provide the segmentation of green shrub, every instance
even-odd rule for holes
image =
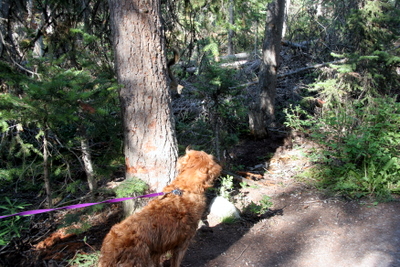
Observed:
[[[398,158],[392,158],[383,165],[377,165],[373,159],[363,162],[363,166],[357,168],[347,166],[339,171],[343,174],[338,177],[334,185],[333,189],[344,192],[353,197],[361,197],[366,195],[373,194],[379,199],[390,199],[390,193],[396,193],[400,192],[400,162]]]
[[[96,252],[96,253],[87,254],[83,253],[76,254],[74,258],[68,261],[68,262],[70,265],[70,266],[89,267],[93,267],[97,266],[100,255],[100,252]]]
[[[147,184],[142,180],[137,178],[129,178],[131,179],[127,179],[120,184],[115,190],[116,195],[118,198],[131,197],[132,195],[137,196],[144,193],[148,188]]]
[[[192,97],[201,101],[203,112],[193,117],[186,114],[177,118],[177,135],[179,144],[196,145],[201,146],[200,149],[205,149],[213,146],[214,154],[218,157],[223,150],[237,143],[240,135],[248,131],[247,120],[247,110],[244,99],[242,95],[242,88],[237,87],[236,70],[228,68],[224,68],[214,63],[205,62],[201,68],[202,72],[197,78],[196,85],[197,90],[193,92]]]
[[[399,9],[391,2],[374,1],[368,0],[357,8],[348,10],[342,20],[333,22],[333,26],[343,23],[339,28],[341,35],[337,39],[345,48],[335,53],[330,53],[331,57],[343,59],[342,63],[328,65],[330,68],[320,70],[319,79],[308,89],[325,101],[321,114],[308,121],[313,123],[307,125],[314,141],[322,145],[323,167],[318,179],[324,187],[337,191],[352,197],[373,196],[380,198],[389,198],[391,193],[398,192],[400,187],[399,155],[400,141],[400,103],[396,102],[400,86],[400,80],[396,70],[400,59],[398,50],[394,45],[394,41],[398,39],[400,32],[397,26],[399,21]],[[291,127],[304,128],[305,122],[292,116],[287,118]]]
[[[258,204],[251,201],[251,202],[245,209],[246,212],[257,215],[261,215],[268,211],[270,207],[272,207],[273,204],[270,197],[265,195],[259,202]]]
[[[284,125],[291,128],[292,129],[298,131],[304,131],[312,125],[312,116],[305,110],[300,107],[300,105],[290,105],[289,108],[285,108],[284,107],[283,112],[285,115],[285,120]]]
[[[238,220],[238,218],[234,217],[225,217],[224,219],[223,217],[221,223],[228,224],[233,224],[237,222]]]
[[[17,237],[21,237],[21,232],[28,229],[29,223],[26,217],[18,216],[8,218],[4,219],[0,219],[0,246],[4,246],[8,244],[13,238]],[[15,201],[11,201],[8,197],[4,197],[7,203],[0,205],[0,209],[3,211],[0,213],[5,215],[17,213],[25,209],[25,208],[31,204],[19,203]]]
[[[227,175],[226,177],[222,177],[220,180],[221,184],[219,190],[219,195],[224,198],[229,200],[231,196],[230,195],[232,191],[234,186],[233,181],[233,176]]]
[[[318,126],[313,129],[313,139],[327,147],[324,151],[325,159],[331,169],[330,175],[323,181],[326,186],[334,190],[340,191],[354,197],[360,197],[366,195],[374,195],[380,197],[387,197],[390,193],[400,191],[400,164],[399,160],[400,136],[400,104],[388,97],[383,98],[371,98],[364,102],[364,106],[356,104],[347,107],[338,112],[331,110],[326,112],[319,122]]]
[[[75,234],[77,235],[87,231],[88,230],[92,227],[92,223],[90,220],[90,215],[94,214],[102,210],[103,209],[105,204],[98,204],[100,205],[95,205],[88,207],[74,210],[74,211],[66,214],[63,219],[58,228],[67,228],[66,231],[69,234]]]

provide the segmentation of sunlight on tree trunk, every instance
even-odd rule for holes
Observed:
[[[291,0],[285,0],[285,4],[284,19],[282,29],[282,33],[281,35],[283,39],[286,35],[287,30],[288,26],[288,17],[290,12]]]
[[[88,141],[87,137],[83,134],[81,137],[81,143],[82,159],[84,166],[85,171],[87,178],[89,188],[92,195],[93,195],[93,193],[97,188],[97,184],[94,175],[93,167],[91,157]]]
[[[81,150],[81,155],[83,163],[84,170],[86,175],[89,188],[92,199],[94,196],[94,192],[97,188],[97,184],[93,168],[93,163],[89,143],[89,138],[87,133],[87,129],[85,123],[86,118],[83,112],[79,114],[81,122],[78,128],[78,132],[80,136]],[[92,113],[97,112],[90,106],[86,107],[84,102],[79,101],[81,108],[85,107],[87,112]],[[92,108],[92,110],[89,109]]]
[[[277,78],[277,71],[279,63],[279,55],[281,48],[282,31],[284,19],[285,7],[285,0],[276,0],[268,4],[267,9],[267,18],[264,38],[262,62],[260,71],[258,89],[259,95],[258,102],[252,105],[249,114],[249,123],[251,133],[257,138],[265,138],[268,134],[267,127],[274,126],[275,116],[275,102]]]
[[[46,195],[48,208],[52,208],[53,205],[52,200],[52,193],[50,179],[50,175],[49,166],[50,168],[49,159],[48,143],[47,134],[48,136],[47,130],[44,130],[43,139],[43,177],[45,185]],[[50,216],[52,216],[51,214],[50,212]]]
[[[165,51],[164,31],[161,19],[159,0],[140,1],[118,0],[109,1],[111,12],[111,23],[115,54],[115,66],[119,82],[122,86],[119,93],[122,107],[122,112],[124,123],[124,147],[126,170],[126,178],[136,177],[145,181],[152,191],[159,191],[170,181],[175,177],[175,166],[177,158],[177,145],[171,108],[171,96],[168,86]]]

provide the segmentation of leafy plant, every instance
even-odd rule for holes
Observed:
[[[18,190],[23,190],[30,187],[34,184],[38,187],[45,171],[44,167],[48,166],[46,179],[54,181],[48,188],[55,191],[58,185],[65,186],[70,193],[77,193],[78,189],[88,190],[78,185],[82,183],[82,162],[78,151],[82,152],[82,139],[85,138],[90,146],[92,160],[96,163],[103,163],[102,166],[109,166],[108,162],[113,155],[119,153],[118,149],[121,141],[117,136],[119,131],[118,122],[112,112],[118,113],[118,104],[115,100],[117,87],[113,78],[105,73],[99,73],[94,62],[86,61],[85,67],[78,70],[74,68],[65,68],[59,59],[47,58],[32,58],[27,61],[31,64],[36,64],[39,78],[33,77],[18,80],[14,85],[20,92],[18,96],[11,94],[0,94],[1,129],[0,152],[0,172],[7,181],[1,181],[3,186],[10,186],[18,180],[22,181]],[[45,140],[47,144],[48,154],[47,164],[43,164],[44,157],[43,152]],[[96,172],[99,165],[93,164]],[[4,74],[0,67],[0,76]],[[73,175],[78,180],[72,180]],[[39,73],[46,73],[42,77]]]
[[[137,196],[144,193],[148,188],[148,186],[143,180],[136,178],[129,178],[131,179],[127,179],[120,184],[115,190],[115,192],[118,198],[128,197],[133,196],[131,195]]]
[[[241,93],[242,89],[237,86],[237,79],[235,79],[236,72],[234,69],[224,68],[214,63],[206,62],[195,84],[198,90],[194,91],[194,98],[201,101],[203,112],[189,121],[178,118],[177,134],[179,143],[185,143],[210,147],[212,143],[216,158],[220,158],[221,152],[239,141],[239,136],[248,130],[247,121],[247,109],[244,102],[245,102]]]
[[[270,197],[265,195],[264,195],[262,199],[260,200],[258,204],[251,201],[250,203],[245,209],[246,212],[250,212],[251,214],[260,215],[261,215],[268,211],[269,208],[272,207],[273,204]]]
[[[92,224],[90,220],[90,215],[102,210],[104,208],[104,204],[100,204],[80,209],[78,209],[73,212],[67,213],[64,217],[62,222],[59,226],[59,228],[67,228],[66,231],[67,233],[80,234],[87,231],[88,230],[92,227]]]
[[[233,224],[237,222],[238,220],[239,219],[233,216],[231,217],[226,217],[222,218],[222,221],[220,222],[227,224]]]
[[[233,176],[228,175],[225,177],[223,177],[219,180],[221,181],[221,185],[219,189],[219,195],[226,199],[230,200],[230,195],[232,191],[234,186],[233,181]]]
[[[399,158],[400,136],[400,103],[388,98],[370,98],[364,101],[364,105],[354,104],[341,112],[327,111],[320,121],[319,128],[314,128],[313,138],[326,147],[323,154],[326,162],[331,169],[331,172],[325,172],[324,184],[331,189],[340,191],[355,197],[359,197],[367,195],[374,195],[378,197],[388,196],[392,192],[399,192],[400,180]]]
[[[19,216],[15,216],[8,219],[0,219],[0,246],[4,246],[8,244],[14,237],[21,237],[21,231],[28,229],[28,220],[26,220],[26,217]],[[31,204],[21,203],[17,203],[17,201],[11,201],[8,197],[4,197],[7,203],[0,206],[0,208],[4,211],[0,213],[5,215],[17,213],[24,209],[28,206]]]
[[[250,187],[250,185],[246,182],[244,181],[239,183],[240,187],[244,189]]]
[[[398,158],[391,158],[386,164],[378,166],[372,160],[364,162],[362,167],[358,169],[348,169],[338,180],[334,187],[335,190],[342,191],[353,197],[361,197],[367,195],[373,194],[380,199],[385,199],[389,198],[391,192],[399,192],[400,188],[400,181],[399,177],[400,171],[400,163]]]
[[[294,105],[290,105],[289,108],[284,108],[283,111],[285,115],[285,120],[284,125],[298,131],[304,131],[309,127],[312,125],[312,116],[298,105],[292,106]]]
[[[399,21],[398,10],[392,2],[366,1],[359,8],[347,9],[343,22],[337,21],[333,24],[346,22],[339,27],[342,35],[338,36],[345,48],[339,52],[329,53],[332,57],[342,59],[342,63],[333,64],[326,70],[320,72],[320,77],[312,86],[310,90],[318,93],[326,103],[320,116],[314,116],[314,122],[310,128],[314,141],[322,144],[324,148],[321,152],[324,164],[319,177],[322,185],[330,189],[343,193],[352,197],[373,196],[380,198],[390,198],[390,194],[399,191],[400,172],[398,165],[400,141],[400,105],[396,100],[400,86],[400,81],[396,71],[399,60],[398,49],[392,45],[398,39],[400,32],[395,26]],[[290,126],[299,127],[298,120],[291,120]]]
[[[97,266],[98,260],[99,262],[100,252],[96,252],[94,253],[87,254],[85,253],[80,253],[76,254],[74,258],[68,261],[68,262],[71,266],[88,267],[92,267]]]

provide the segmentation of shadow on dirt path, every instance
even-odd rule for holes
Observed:
[[[303,188],[293,190],[288,190],[274,196],[275,205],[286,205],[282,216],[275,216],[268,219],[264,219],[252,225],[245,226],[241,223],[235,224],[223,224],[213,227],[211,231],[205,232],[199,231],[185,258],[182,266],[186,267],[193,266],[230,266],[234,267],[251,266],[283,266],[304,267],[308,266],[335,267],[359,266],[366,267],[390,267],[400,266],[400,202],[383,203],[375,205],[341,201],[335,198],[326,198],[314,190]]]
[[[235,223],[221,223],[212,227],[204,226],[198,230],[196,236],[183,261],[182,266],[207,266],[206,264],[211,260],[215,259],[221,256],[224,257],[229,249],[237,244],[241,239],[247,235],[254,225],[262,221],[267,220],[275,216],[280,216],[284,213],[282,209],[271,210],[259,217],[252,216]],[[230,259],[234,261],[239,259],[241,254],[247,249],[248,245],[244,244],[244,249],[238,256],[236,259]]]

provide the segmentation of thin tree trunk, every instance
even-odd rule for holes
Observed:
[[[0,56],[4,57],[3,56],[4,53],[7,48],[6,47],[5,40],[8,33],[8,29],[7,25],[9,22],[10,4],[9,2],[11,1],[2,1],[4,0],[0,1]]]
[[[171,109],[171,97],[168,85],[166,64],[164,31],[161,19],[159,0],[138,1],[124,0],[109,0],[115,55],[115,65],[118,81],[122,86],[119,92],[122,108],[122,113],[124,121],[124,147],[126,170],[126,178],[138,177],[149,184],[151,190],[159,191],[170,181],[175,177],[175,166],[177,158],[177,144],[175,134],[173,116]]]
[[[214,130],[214,145],[215,155],[216,159],[220,161],[221,160],[220,141],[220,129],[219,120],[220,116],[218,111],[219,103],[218,95],[216,94],[214,95],[213,96],[213,100],[214,104],[212,108],[211,122],[213,126]]]
[[[253,105],[253,109],[249,113],[250,129],[253,135],[257,138],[265,138],[268,134],[267,127],[274,125],[275,117],[275,102],[277,79],[277,71],[279,64],[279,55],[281,48],[282,31],[285,11],[285,0],[275,0],[267,5],[267,17],[263,47],[263,54],[260,74],[259,77],[259,96],[258,101]]]
[[[93,192],[97,189],[97,185],[94,174],[93,167],[90,150],[88,140],[84,130],[81,136],[81,145],[82,159],[84,166],[85,171],[87,178],[89,189],[93,196]],[[83,126],[82,126],[80,127],[85,127]]]
[[[234,4],[233,0],[230,0],[229,3],[228,12],[229,10],[229,27],[230,27],[228,31],[228,55],[232,55],[235,53],[234,50],[234,46],[233,42],[234,32],[232,29],[232,27],[234,24]]]
[[[285,5],[284,20],[282,29],[282,33],[281,35],[283,39],[286,35],[286,33],[288,26],[288,16],[290,11],[289,9],[291,5],[291,0],[284,0],[286,1]]]
[[[254,58],[257,58],[259,48],[258,45],[258,33],[259,21],[257,18],[255,22],[253,22],[255,25],[255,32],[254,49],[253,53]]]
[[[47,203],[48,208],[51,208],[53,206],[52,199],[52,195],[50,179],[49,162],[48,142],[47,138],[47,134],[48,134],[47,130],[48,129],[44,130],[43,141],[43,179],[44,179],[46,195]]]

